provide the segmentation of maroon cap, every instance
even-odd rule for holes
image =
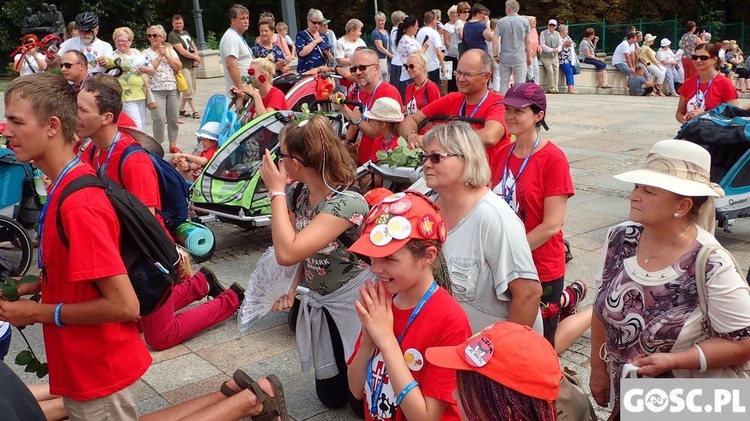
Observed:
[[[547,105],[546,96],[543,90],[539,85],[532,83],[522,83],[518,84],[514,84],[507,92],[501,102],[506,105],[516,108],[524,108],[534,104],[546,112]],[[543,118],[541,123],[545,130],[550,130]]]

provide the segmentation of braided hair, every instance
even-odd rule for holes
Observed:
[[[553,421],[557,420],[555,402],[548,402],[542,399],[531,397],[520,393],[474,371],[457,371],[457,377],[458,393],[466,416],[469,421]]]

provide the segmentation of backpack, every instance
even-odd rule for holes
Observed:
[[[159,186],[160,200],[160,208],[156,212],[160,215],[169,231],[174,234],[176,229],[179,225],[187,220],[189,206],[188,202],[189,194],[189,188],[184,177],[168,162],[152,154],[138,143],[127,146],[123,151],[119,162],[118,175],[122,181],[122,169],[126,159],[134,153],[141,152],[148,154],[153,164],[156,171]],[[95,150],[96,148],[91,147],[91,157],[90,161],[93,162]]]
[[[159,308],[171,294],[173,286],[178,277],[180,262],[180,257],[174,243],[164,230],[159,222],[146,206],[132,194],[128,192],[111,180],[105,177],[100,178],[92,175],[84,175],[70,182],[62,192],[57,212],[57,231],[64,246],[69,249],[69,241],[62,226],[61,211],[63,201],[72,193],[82,188],[91,187],[102,188],[114,209],[121,227],[120,253],[129,278],[140,304],[140,315],[147,316]]]

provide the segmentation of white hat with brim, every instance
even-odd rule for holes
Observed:
[[[367,110],[363,114],[364,117],[370,120],[381,121],[386,122],[399,123],[403,121],[404,115],[401,108],[401,104],[397,101],[389,97],[381,97],[376,100],[373,105],[371,110]]]
[[[658,142],[652,147],[644,165],[641,169],[626,172],[614,176],[617,180],[660,188],[683,196],[696,197],[700,196],[723,197],[725,192],[716,184],[710,182],[710,167],[711,157],[707,150],[696,144],[686,140],[671,139]]]
[[[213,121],[208,121],[195,133],[197,137],[209,139],[218,142],[219,134],[221,126],[219,122]]]

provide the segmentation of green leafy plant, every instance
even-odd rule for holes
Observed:
[[[404,167],[417,168],[421,166],[420,156],[423,152],[421,148],[408,149],[408,143],[404,138],[399,138],[397,147],[390,151],[377,151],[376,155],[379,163],[385,163],[390,167]]]
[[[214,50],[218,50],[219,48],[219,42],[217,38],[216,33],[212,31],[208,31],[206,38],[206,47],[209,49]]]
[[[15,363],[21,366],[25,366],[25,371],[35,373],[37,377],[41,379],[48,374],[48,364],[40,361],[23,332],[24,327],[17,327],[18,331],[27,345],[27,349],[20,351],[15,358]],[[0,290],[4,299],[11,301],[17,301],[20,297],[18,291],[18,287],[22,284],[26,284],[39,282],[39,277],[32,275],[27,275],[18,279],[9,277],[0,282]],[[42,296],[37,293],[30,297],[30,300],[39,302]]]

